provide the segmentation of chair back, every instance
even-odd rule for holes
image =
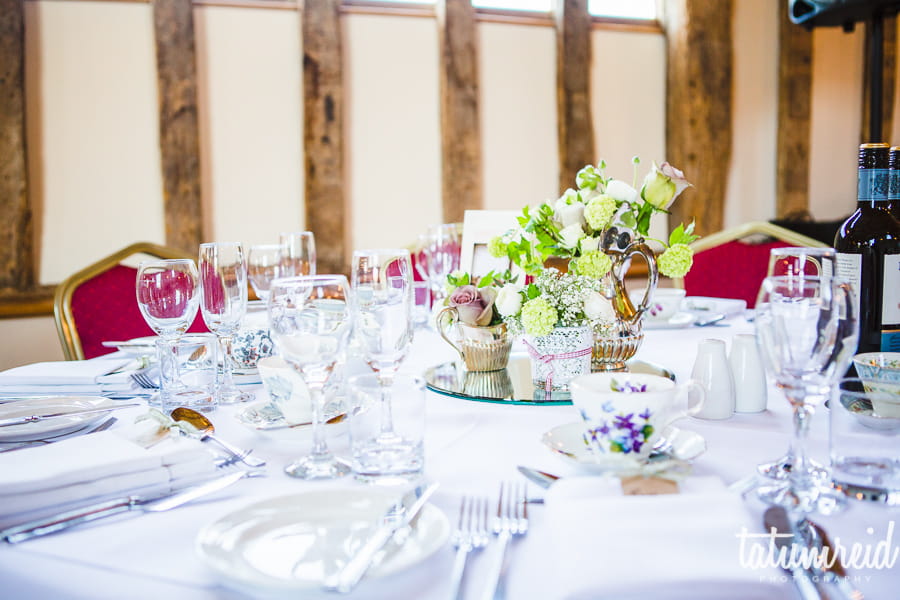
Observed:
[[[150,243],[140,242],[126,247],[88,266],[65,279],[56,289],[54,300],[54,317],[66,360],[78,360],[91,358],[116,351],[116,349],[104,347],[101,342],[113,340],[127,340],[139,337],[156,335],[146,323],[137,304],[135,288],[137,268],[121,263],[132,257],[145,256],[163,259],[192,258],[182,251]],[[208,331],[199,312],[189,331]]]
[[[754,307],[759,289],[767,273],[770,251],[774,248],[790,246],[803,247],[827,247],[822,242],[767,222],[752,222],[702,238],[691,245],[695,252],[693,266],[682,282],[688,296],[705,296],[742,299],[746,301],[748,307]]]

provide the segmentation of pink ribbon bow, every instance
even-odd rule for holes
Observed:
[[[526,340],[523,340],[528,351],[531,357],[545,364],[550,364],[555,360],[560,359],[577,358],[592,354],[592,349],[590,346],[574,351],[556,354],[542,354]],[[545,392],[550,393],[552,388],[552,382],[554,370],[551,368],[548,375],[545,380]]]

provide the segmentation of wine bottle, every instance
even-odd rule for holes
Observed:
[[[889,183],[888,202],[889,204],[888,209],[895,218],[900,221],[900,146],[893,146],[890,148],[889,161],[889,174],[890,178]]]
[[[835,237],[834,246],[837,253],[837,275],[851,280],[857,293],[860,330],[858,352],[869,352],[881,350],[900,351],[900,223],[891,213],[891,204],[888,200],[890,182],[889,159],[889,145],[882,143],[861,144],[859,151],[857,205],[855,212],[841,225]]]

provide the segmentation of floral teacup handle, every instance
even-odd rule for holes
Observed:
[[[443,339],[456,350],[462,359],[465,360],[464,354],[461,348],[448,337],[448,331],[459,321],[459,315],[456,307],[448,307],[440,311],[436,318],[436,325],[438,332]]]
[[[651,300],[657,286],[658,280],[658,269],[653,251],[644,242],[633,242],[623,250],[623,259],[621,264],[630,264],[630,259],[635,255],[640,255],[648,265],[648,277],[641,302],[635,309],[635,315],[631,318],[632,322],[636,321],[645,312],[650,308]],[[617,273],[617,283],[624,285],[624,273]]]

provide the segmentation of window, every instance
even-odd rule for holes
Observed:
[[[591,15],[599,17],[609,17],[621,19],[655,20],[657,16],[656,11],[656,0],[588,0],[588,10]],[[484,9],[516,10],[540,13],[551,13],[554,6],[554,0],[471,0],[474,7]],[[365,2],[376,5],[381,2],[389,4],[405,4],[434,5],[435,0],[368,0]]]

